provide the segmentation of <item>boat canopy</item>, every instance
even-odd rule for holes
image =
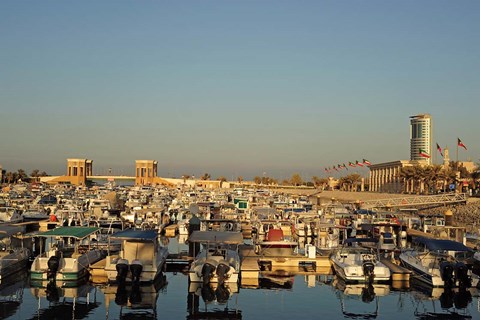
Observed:
[[[64,227],[60,227],[41,233],[37,234],[37,236],[42,237],[67,237],[79,239],[83,239],[96,232],[100,230],[100,228],[94,227],[89,227],[69,226]]]
[[[413,238],[413,242],[419,244],[423,244],[428,250],[433,251],[439,251],[443,250],[448,251],[471,251],[473,250],[459,242],[443,239],[433,239],[422,237]]]
[[[155,230],[140,230],[130,229],[126,229],[121,231],[120,231],[113,234],[110,238],[125,240],[149,241],[154,241],[156,240],[158,236],[158,232]]]
[[[188,240],[189,242],[200,243],[214,243],[235,244],[239,244],[243,243],[243,236],[241,232],[215,231],[194,231],[190,236]]]

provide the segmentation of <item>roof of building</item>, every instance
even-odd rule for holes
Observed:
[[[96,227],[88,227],[70,226],[65,227],[60,227],[41,233],[37,234],[37,236],[46,237],[54,237],[58,236],[63,237],[68,237],[80,239],[83,239],[96,232],[101,229]]]

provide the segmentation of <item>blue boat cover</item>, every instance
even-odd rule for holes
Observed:
[[[442,250],[449,251],[471,251],[473,250],[459,242],[443,239],[433,239],[422,237],[413,238],[413,242],[425,245],[426,248],[431,251],[438,251]]]
[[[154,241],[158,236],[158,232],[155,230],[142,230],[130,229],[126,229],[121,231],[117,232],[112,235],[111,234],[111,238],[127,240],[152,241]]]

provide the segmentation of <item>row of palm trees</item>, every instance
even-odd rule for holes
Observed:
[[[459,186],[465,181],[471,189],[477,189],[477,182],[480,177],[480,170],[478,167],[472,172],[470,172],[458,162],[452,161],[447,168],[440,165],[431,165],[427,166],[415,165],[401,168],[398,176],[404,180],[404,192],[409,193],[426,194],[431,193],[435,194],[439,191],[446,191],[452,183],[455,185],[457,190],[459,190]]]
[[[21,181],[24,182],[30,182],[31,179],[39,177],[48,176],[48,175],[45,171],[41,171],[37,169],[33,170],[29,176],[24,169],[19,169],[15,172],[8,171],[2,179],[4,180],[0,182],[1,183],[16,183]]]

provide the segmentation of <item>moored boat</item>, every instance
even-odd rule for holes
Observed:
[[[79,282],[88,276],[88,269],[90,265],[100,260],[105,256],[104,252],[91,245],[90,237],[99,231],[99,228],[91,227],[59,227],[36,235],[43,241],[48,239],[49,249],[37,256],[33,262],[30,271],[30,276],[31,280],[34,285],[38,284],[43,285],[43,281],[51,281],[53,280],[65,282],[65,285],[72,285],[68,282]]]
[[[160,244],[158,232],[155,230],[146,230],[126,229],[111,235],[110,239],[121,240],[122,243],[120,252],[109,254],[106,258],[106,264],[105,269],[109,283],[152,283],[162,273],[168,254],[168,249]]]
[[[196,256],[194,261],[191,266],[189,272],[189,278],[190,282],[217,283],[221,284],[226,283],[237,283],[239,278],[240,268],[240,258],[237,246],[243,243],[243,237],[241,232],[211,231],[194,231],[189,239],[189,242],[202,244],[203,248]]]
[[[456,287],[454,286],[464,287],[477,286],[480,278],[475,274],[472,271],[462,259],[469,253],[473,256],[473,251],[461,243],[455,241],[443,239],[431,239],[422,237],[418,237],[413,240],[414,247],[405,250],[398,256],[402,264],[413,271],[418,275],[418,279],[430,286],[437,287]]]
[[[350,238],[345,240],[343,246],[331,255],[330,259],[336,274],[346,282],[378,282],[389,281],[391,276],[389,268],[380,262],[378,251],[358,245],[361,243],[377,242],[377,239],[359,238]]]

